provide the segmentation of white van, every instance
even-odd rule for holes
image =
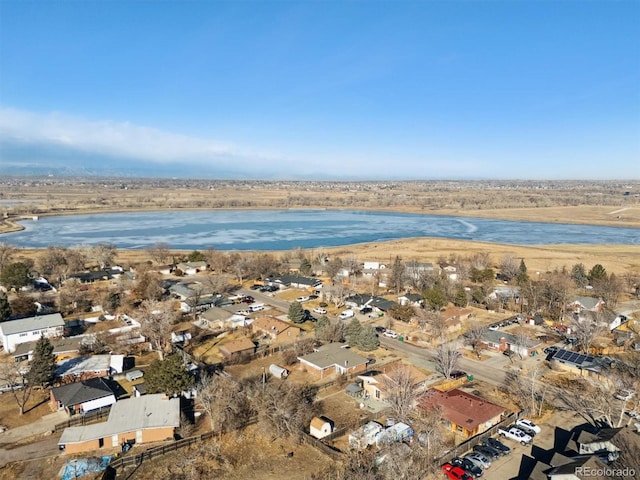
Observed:
[[[264,303],[253,303],[249,308],[250,312],[256,312],[264,310]]]
[[[338,317],[342,320],[354,317],[355,316],[355,312],[353,310],[349,309],[344,311]]]

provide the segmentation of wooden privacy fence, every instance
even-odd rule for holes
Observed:
[[[190,446],[194,444],[211,438],[221,433],[220,431],[211,431],[200,435],[184,438],[169,444],[151,448],[143,452],[135,454],[117,457],[111,460],[109,466],[112,470],[129,466],[142,464],[145,461],[160,457],[168,453]],[[258,416],[249,419],[241,425],[236,428],[240,429],[258,422]]]
[[[96,422],[100,420],[105,417],[107,417],[110,411],[111,407],[110,406],[102,409],[96,412],[93,412],[72,417],[68,420],[55,425],[54,432],[57,433],[63,430],[68,427],[75,426],[80,426]]]
[[[487,430],[467,439],[467,440],[450,450],[444,455],[438,459],[438,463],[446,463],[455,457],[458,457],[462,454],[472,449],[474,445],[480,444],[484,438],[490,437],[496,434],[498,429],[506,425],[508,425],[514,422],[518,415],[518,414],[512,412],[500,422]]]

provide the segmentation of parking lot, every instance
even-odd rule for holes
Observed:
[[[556,434],[556,426],[566,430],[570,430],[574,427],[583,423],[581,418],[566,412],[556,412],[543,419],[535,422],[542,428],[541,432],[534,437],[532,444],[523,446],[514,441],[500,437],[496,437],[503,443],[511,448],[511,454],[503,456],[492,462],[492,465],[484,471],[483,478],[489,480],[501,480],[518,479],[523,455],[530,456],[533,448],[548,450],[553,448]]]

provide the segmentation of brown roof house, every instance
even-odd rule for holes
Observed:
[[[247,337],[243,337],[238,339],[232,340],[223,344],[219,345],[219,351],[227,361],[228,360],[240,357],[246,354],[251,354],[255,352],[256,345]]]
[[[322,346],[314,350],[314,352],[298,358],[302,368],[312,374],[322,378],[335,373],[343,375],[357,373],[365,371],[368,363],[368,359],[354,352],[344,343],[331,343]]]
[[[83,426],[65,428],[58,442],[59,449],[71,454],[92,451],[102,448],[118,448],[125,443],[136,444],[169,440],[173,440],[175,429],[180,426],[180,398],[169,398],[163,394],[154,394],[138,397],[134,397],[116,402],[112,407],[106,422]]]
[[[462,327],[462,322],[470,319],[473,314],[473,310],[467,309],[453,306],[455,307],[450,307],[441,312],[442,317],[445,323],[445,327],[447,331],[451,333],[460,330]]]
[[[362,383],[365,395],[378,400],[385,401],[390,391],[392,391],[395,385],[399,383],[405,383],[400,380],[407,376],[411,379],[412,385],[416,392],[420,392],[425,388],[428,377],[414,366],[410,364],[405,364],[398,361],[370,371],[358,376],[358,381]]]
[[[507,409],[503,407],[492,403],[481,397],[456,389],[446,392],[441,392],[435,389],[429,389],[419,400],[420,407],[426,409],[439,408],[444,419],[449,423],[451,430],[466,437],[470,437],[485,431],[500,422]]]
[[[287,322],[272,316],[263,316],[254,320],[254,321],[251,325],[253,332],[262,333],[266,335],[270,338],[272,343],[290,343],[295,341],[300,334],[301,330],[299,327]]]

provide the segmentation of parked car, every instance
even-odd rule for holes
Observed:
[[[398,338],[398,334],[395,331],[391,330],[385,330],[383,333],[384,336],[391,338]]]
[[[372,308],[370,307],[365,307],[361,309],[360,309],[359,313],[362,314],[368,314],[372,312]]]
[[[310,300],[309,296],[298,296],[296,300],[297,302],[302,303]]]
[[[496,449],[495,448],[479,444],[481,445],[474,445],[473,450],[475,452],[483,454],[486,457],[492,460],[496,460],[501,456],[501,452]]]
[[[457,370],[450,373],[450,375],[449,375],[451,379],[457,379],[468,376],[466,372]]]
[[[386,328],[382,326],[375,326],[375,331],[378,333],[384,333],[386,330]]]
[[[264,285],[259,284],[255,284],[250,287],[251,290],[260,290],[264,288]]]
[[[482,454],[477,452],[466,454],[464,458],[469,460],[480,468],[485,469],[489,468],[491,465],[491,460]]]
[[[313,309],[314,314],[315,313],[322,314],[322,315],[327,314],[327,310],[325,308],[319,307],[317,307]]]
[[[244,303],[249,304],[254,303],[255,300],[253,296],[245,296],[241,301]]]
[[[0,385],[0,394],[7,392],[18,390],[20,390],[24,388],[24,384],[18,384],[16,383],[12,384],[6,383],[8,384],[4,384]]]
[[[441,467],[442,471],[445,475],[445,477],[454,480],[472,480],[472,477],[465,472],[461,467],[455,466],[450,463],[446,463]]]
[[[526,434],[527,435],[533,438],[537,433],[536,431],[528,427],[523,425],[520,425],[516,426],[515,424],[511,426],[513,427],[520,430]]]
[[[355,315],[354,311],[350,309],[343,311],[339,316],[340,319],[342,320],[354,317]]]
[[[634,396],[634,392],[630,390],[620,390],[615,393],[615,398],[626,402],[627,401],[632,400],[630,399]]]
[[[482,440],[482,444],[489,446],[498,450],[504,455],[511,453],[511,448],[499,441],[499,440],[492,437],[487,437]]]
[[[466,458],[455,457],[451,460],[451,464],[459,467],[466,471],[469,475],[475,478],[480,478],[483,474],[483,470],[475,464],[470,460]]]
[[[503,355],[510,357],[514,356],[515,354],[516,353],[509,349],[503,351]]]
[[[540,433],[541,432],[541,428],[533,422],[527,419],[517,419],[515,423],[518,428],[522,428],[523,427],[532,430],[536,433]]]
[[[552,345],[553,346],[546,347],[543,351],[544,353],[548,355],[548,354],[557,352],[559,349],[559,347]]]
[[[497,331],[499,329],[499,325],[496,324],[488,326],[489,330],[493,331]]]
[[[536,432],[525,427],[516,427],[514,424],[506,428],[498,428],[498,434],[502,436],[519,442],[524,445],[531,443],[534,436]]]

